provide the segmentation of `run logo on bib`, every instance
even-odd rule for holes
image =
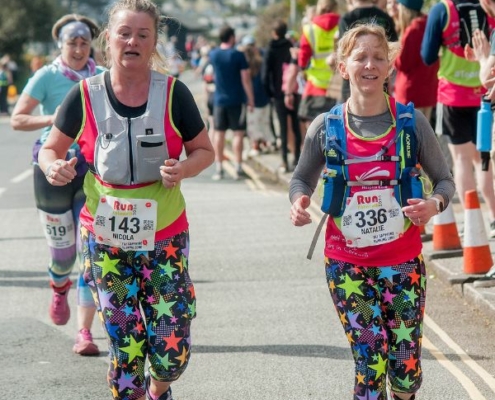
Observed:
[[[94,231],[97,243],[105,244],[111,246],[120,248],[126,251],[153,250],[157,218],[157,201],[149,199],[126,199],[107,196],[101,196],[94,218]]]
[[[373,190],[357,192],[349,200],[341,220],[341,230],[346,240],[347,247],[355,247],[359,248],[378,245],[390,242],[395,240],[402,236],[404,231],[404,217],[400,206],[394,195],[393,189],[382,189],[378,190]]]

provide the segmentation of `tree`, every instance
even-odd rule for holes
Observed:
[[[256,43],[261,47],[265,47],[268,43],[271,38],[272,26],[273,22],[277,19],[281,18],[287,21],[289,17],[289,8],[287,4],[281,2],[269,6],[264,9],[259,14],[257,18]]]
[[[33,41],[42,42],[51,41],[51,29],[54,22],[65,13],[63,7],[57,4],[57,0],[2,0],[2,5],[0,8],[0,54],[9,53],[14,60],[19,60],[25,45]]]

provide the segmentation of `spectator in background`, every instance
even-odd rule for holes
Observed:
[[[398,23],[401,46],[401,51],[395,61],[396,76],[395,80],[394,97],[401,103],[406,104],[411,101],[414,103],[416,109],[422,112],[428,120],[430,120],[433,108],[436,104],[438,81],[437,75],[439,66],[438,60],[430,66],[426,66],[421,59],[421,45],[425,30],[427,16],[420,11],[423,5],[423,0],[398,0],[399,5],[398,10]]]
[[[464,208],[465,195],[467,191],[479,189],[487,207],[490,220],[490,237],[495,239],[495,198],[493,176],[493,166],[487,171],[481,171],[481,158],[476,146],[477,113],[480,107],[481,95],[485,90],[482,86],[479,76],[480,67],[477,61],[467,59],[464,53],[465,47],[461,42],[461,38],[459,26],[460,17],[452,0],[435,4],[429,11],[421,49],[421,55],[425,65],[432,65],[439,60],[438,84],[437,97],[437,124],[441,126],[441,133],[448,141],[448,147],[452,157],[454,178],[461,204]]]
[[[396,0],[387,0],[386,9],[387,14],[391,17],[394,22],[395,30],[398,34],[400,30],[400,29],[398,25],[399,23],[399,18],[398,1]]]
[[[258,155],[262,147],[266,147],[266,145],[270,140],[270,100],[261,79],[261,69],[263,58],[261,51],[256,45],[254,37],[250,35],[247,35],[242,38],[240,49],[244,54],[248,63],[251,77],[254,99],[254,107],[253,111],[247,114],[247,134],[251,143],[251,148],[248,154],[252,156]]]
[[[303,25],[303,29],[297,61],[299,68],[305,71],[306,83],[299,108],[298,113],[300,119],[305,122],[307,128],[314,118],[323,112],[327,111],[336,103],[335,99],[327,97],[327,89],[334,73],[332,69],[328,67],[326,59],[335,51],[335,40],[340,17],[337,13],[338,5],[337,0],[318,0],[316,7],[316,14],[309,23]],[[293,74],[289,77],[288,86],[288,95],[285,99],[286,106],[291,109],[295,108],[293,96],[291,96],[296,85],[297,75]]]
[[[254,107],[254,97],[249,66],[243,53],[235,49],[236,38],[234,29],[227,25],[219,30],[220,46],[210,51],[210,60],[214,70],[215,78],[214,113],[214,131],[215,165],[216,170],[212,180],[220,180],[224,178],[223,164],[226,131],[230,129],[234,135],[232,146],[234,154],[235,174],[234,178],[238,179],[245,176],[242,166],[243,138],[246,130],[246,104],[250,113]]]
[[[347,30],[358,24],[367,23],[374,23],[383,27],[386,32],[388,40],[394,42],[398,41],[398,37],[393,19],[382,9],[376,6],[374,0],[353,0],[352,4],[353,8],[349,11],[342,15],[339,24],[339,38],[343,36]],[[340,101],[343,102],[350,96],[350,87],[348,79],[344,79],[342,85],[342,92]]]
[[[490,42],[483,32],[478,29],[473,32],[473,47],[467,46],[465,49],[466,57],[471,60],[477,60],[480,64],[480,79],[483,86],[488,89],[487,95],[492,100],[492,105],[495,100],[495,91],[494,87],[495,83],[495,30],[491,33]],[[495,286],[495,266],[491,266],[493,267],[486,273],[485,278],[474,282],[473,285],[476,287],[491,287]],[[495,18],[495,3],[491,0],[482,0],[479,2],[489,17]],[[491,153],[492,169],[495,164],[495,137],[494,132],[495,126],[492,126],[492,149]]]
[[[297,91],[297,84],[293,87],[294,90],[289,91],[287,85],[283,85],[284,81],[284,73],[290,65],[291,57],[290,49],[293,47],[293,43],[285,37],[287,32],[287,26],[285,22],[281,20],[276,20],[272,26],[272,38],[269,43],[264,57],[263,64],[262,78],[265,89],[270,97],[272,98],[279,124],[279,132],[281,143],[282,171],[289,172],[288,153],[288,141],[289,133],[288,118],[290,118],[291,125],[294,136],[294,165],[298,162],[300,155],[302,140],[300,125],[297,113],[300,96]],[[293,107],[289,108],[285,105],[284,96],[293,97]]]
[[[13,84],[13,79],[12,74],[8,66],[8,62],[4,60],[0,60],[0,116],[6,116],[10,115],[9,110],[8,99],[7,101],[8,93],[8,89],[11,84]]]
[[[12,76],[12,79],[14,85],[17,80],[19,71],[19,69],[18,65],[16,61],[12,59],[12,57],[7,53],[0,59],[0,63],[6,63],[9,70]]]
[[[204,85],[206,96],[207,121],[208,129],[208,133],[211,141],[213,140],[214,134],[213,111],[214,107],[214,99],[215,87],[214,72],[213,67],[209,59],[209,53],[211,49],[209,45],[205,45],[200,49],[201,55],[201,60],[200,64],[198,68],[201,68],[201,75]]]

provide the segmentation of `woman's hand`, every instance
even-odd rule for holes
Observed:
[[[421,226],[426,225],[433,216],[437,214],[436,202],[433,200],[428,200],[416,198],[412,198],[407,200],[409,205],[402,208],[402,210],[406,216],[411,220],[414,225]]]
[[[165,188],[172,188],[176,186],[184,177],[184,172],[182,164],[178,160],[174,159],[166,159],[163,166],[160,166],[160,174],[162,177],[162,183]]]
[[[295,200],[293,204],[290,211],[290,217],[293,225],[298,226],[303,226],[312,222],[310,214],[305,210],[310,206],[311,202],[310,197],[306,195],[302,195],[302,196]]]
[[[487,59],[490,54],[490,43],[484,33],[477,28],[473,33],[473,44],[472,53],[468,49],[467,53],[465,48],[465,55],[468,60],[473,61],[479,61],[481,62]]]
[[[60,159],[55,160],[52,164],[50,164],[45,172],[46,177],[49,183],[55,186],[64,186],[71,182],[75,178],[77,174],[75,167],[78,160],[76,156],[67,161]]]

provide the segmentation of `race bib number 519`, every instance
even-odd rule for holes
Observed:
[[[57,249],[65,249],[75,245],[75,229],[73,216],[70,210],[63,214],[55,214],[47,213],[39,209],[39,217],[44,229],[45,236],[50,247]]]
[[[156,201],[148,199],[125,199],[108,196],[101,196],[99,204],[94,218],[94,230],[96,238],[96,242],[120,248],[126,251],[153,250],[157,216],[157,205]]]

